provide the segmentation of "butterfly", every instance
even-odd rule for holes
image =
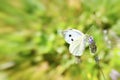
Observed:
[[[69,45],[69,50],[72,55],[77,56],[81,56],[83,53],[85,49],[86,43],[86,35],[80,31],[75,29],[66,29],[68,30],[64,30],[62,33],[65,40]]]

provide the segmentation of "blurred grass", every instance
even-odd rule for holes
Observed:
[[[101,59],[100,63],[107,79],[107,80],[111,80],[110,75],[111,71],[114,69],[120,73],[120,62],[119,64],[120,56],[120,25],[119,27],[120,21],[120,14],[119,16],[120,9],[120,5],[119,7],[120,0],[63,0],[1,0],[0,3],[0,80],[104,80],[95,62],[94,61],[93,57],[89,52],[88,46],[86,49],[83,56],[81,58],[83,63],[78,64],[74,64],[75,58],[70,54],[68,50],[68,46],[65,42],[63,38],[59,33],[62,30],[69,28],[74,28],[78,29],[83,32],[93,35],[97,44],[98,48],[97,52]]]

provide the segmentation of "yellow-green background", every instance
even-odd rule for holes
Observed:
[[[83,56],[81,56],[82,63],[78,64],[74,64],[75,58],[69,53],[68,46],[64,40],[60,33],[63,30],[70,28],[74,28],[79,30],[85,33],[87,33],[93,36],[96,42],[98,48],[97,53],[100,58],[100,64],[102,68],[106,78],[106,80],[111,80],[110,76],[112,69],[120,73],[120,0],[0,0],[0,80],[104,80],[103,76],[101,73],[94,60],[93,55],[90,54],[88,46],[86,49]],[[107,31],[107,33],[104,32]]]

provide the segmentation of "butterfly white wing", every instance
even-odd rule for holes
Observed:
[[[78,30],[74,29],[68,29],[62,32],[62,33],[64,37],[66,42],[69,44],[70,44],[74,41],[75,41],[79,38],[83,36],[84,34]]]
[[[84,36],[83,36],[77,40],[71,43],[69,47],[69,50],[72,55],[77,56],[81,56],[82,55],[85,48],[86,38],[85,34]]]

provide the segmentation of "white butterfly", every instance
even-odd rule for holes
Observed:
[[[66,42],[69,44],[70,44],[69,49],[70,53],[75,56],[81,56],[82,55],[85,48],[86,42],[86,35],[79,31],[80,30],[72,29],[68,29],[62,32],[62,33]]]

